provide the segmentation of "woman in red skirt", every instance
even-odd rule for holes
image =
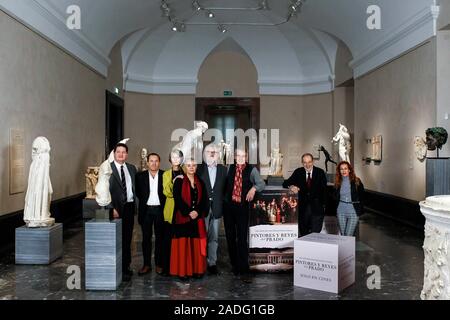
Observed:
[[[186,174],[181,178],[175,179],[173,190],[173,194],[175,202],[175,211],[173,219],[173,233],[170,266],[170,274],[179,277],[184,280],[190,277],[202,277],[206,271],[207,266],[206,257],[206,244],[207,246],[206,228],[204,219],[208,213],[208,201],[207,194],[204,182],[196,175],[197,166],[193,159],[185,161],[185,170]]]

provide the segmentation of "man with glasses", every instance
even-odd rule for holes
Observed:
[[[217,260],[217,255],[219,235],[219,230],[223,209],[223,201],[227,172],[227,168],[219,163],[219,147],[211,144],[205,148],[204,157],[204,163],[197,168],[198,174],[205,184],[208,195],[209,203],[209,214],[205,219],[207,231],[207,238],[208,242],[207,249],[207,254],[208,272],[213,275],[218,275]]]

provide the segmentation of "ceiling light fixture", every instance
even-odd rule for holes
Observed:
[[[184,32],[187,25],[206,26],[217,26],[219,31],[225,34],[228,30],[226,26],[236,25],[241,26],[261,26],[274,27],[282,25],[289,22],[293,17],[297,17],[303,6],[307,0],[291,0],[287,10],[288,12],[285,20],[275,23],[242,22],[180,22],[176,20],[176,17],[171,14],[173,11],[167,2],[167,0],[161,0],[161,9],[163,13],[163,16],[167,17],[172,24],[172,31]],[[192,7],[195,12],[206,11],[206,17],[212,19],[216,17],[215,11],[225,10],[232,11],[263,11],[261,10],[270,11],[268,0],[261,0],[258,6],[254,7],[203,7],[198,0],[194,0],[192,3]]]
[[[228,31],[223,25],[219,24],[218,26],[218,30],[222,33],[226,33]]]

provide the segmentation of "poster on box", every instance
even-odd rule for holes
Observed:
[[[294,240],[298,238],[298,196],[281,187],[273,187],[269,186],[262,192],[257,194],[251,205],[250,213],[249,246],[249,261],[251,270],[262,272],[277,272],[293,270],[293,266]]]

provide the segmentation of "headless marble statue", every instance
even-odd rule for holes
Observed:
[[[32,161],[29,172],[28,185],[25,201],[24,216],[24,220],[27,226],[31,228],[44,227],[49,227],[55,224],[55,219],[50,217],[50,210],[51,198],[53,191],[49,173],[50,165],[50,150],[51,150],[49,142],[46,137],[37,137],[32,144]]]

